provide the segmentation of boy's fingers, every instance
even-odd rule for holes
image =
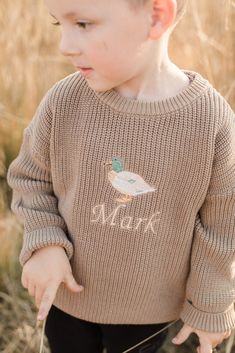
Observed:
[[[63,282],[65,282],[66,285],[68,289],[74,291],[78,291],[79,289],[79,291],[83,290],[84,287],[83,286],[78,284],[73,276],[72,272],[69,272],[66,276]]]
[[[207,337],[203,336],[205,337],[199,337],[200,345],[198,348],[199,348],[199,353],[212,353],[213,349],[213,347],[217,347],[215,346],[219,344],[219,342],[218,341],[214,342],[213,343],[211,339],[210,341]]]
[[[21,279],[21,283],[24,288],[27,288],[28,286],[28,282],[22,275]]]
[[[47,316],[50,309],[54,300],[59,284],[59,283],[55,282],[57,283],[53,283],[48,287],[46,288],[43,294],[39,309],[39,310],[37,318],[39,320],[44,320],[46,316]]]
[[[34,298],[35,295],[36,287],[33,283],[29,282],[28,287],[28,291],[31,297],[32,295]]]
[[[40,308],[40,304],[43,296],[43,289],[42,291],[41,287],[37,287],[35,297],[35,302],[38,309]]]
[[[224,337],[225,339],[229,337],[231,334],[231,330],[226,332]]]

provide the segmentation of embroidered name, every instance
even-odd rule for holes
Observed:
[[[157,234],[156,226],[160,219],[159,216],[160,212],[155,213],[149,218],[135,218],[131,216],[126,216],[122,217],[118,224],[117,219],[120,213],[121,208],[125,208],[126,206],[125,204],[119,205],[108,215],[105,214],[105,204],[101,204],[93,207],[92,211],[94,218],[90,220],[93,222],[104,224],[110,224],[110,226],[118,226],[122,229],[132,230],[136,230],[141,227],[144,227],[143,232],[151,231],[153,234]]]

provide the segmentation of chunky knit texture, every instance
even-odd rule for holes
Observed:
[[[124,97],[114,89],[103,92],[95,92],[89,86],[85,78],[78,72],[71,74],[54,84],[41,101],[29,125],[24,129],[23,140],[18,156],[10,165],[7,175],[8,184],[13,190],[11,209],[24,221],[23,243],[19,258],[22,267],[35,250],[49,245],[63,246],[70,261],[75,279],[85,287],[82,293],[71,293],[62,282],[59,287],[53,304],[73,316],[98,323],[141,324],[169,322],[180,318],[192,327],[213,332],[220,332],[235,328],[235,117],[231,107],[215,88],[196,71],[183,70],[190,79],[190,84],[176,96],[153,102]]]

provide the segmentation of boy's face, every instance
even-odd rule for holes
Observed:
[[[93,69],[86,78],[89,85],[96,91],[104,91],[120,85],[134,78],[142,72],[146,72],[146,67],[150,67],[152,61],[153,61],[150,42],[148,36],[151,23],[151,15],[150,8],[146,6],[135,12],[128,7],[127,1],[122,0],[45,0],[46,5],[50,14],[54,15],[55,18],[53,22],[59,22],[61,30],[61,38],[60,49],[63,55],[67,56],[74,66],[88,67]],[[76,14],[68,19],[63,16],[71,11]],[[88,22],[87,26],[77,22]]]

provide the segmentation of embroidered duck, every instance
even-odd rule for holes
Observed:
[[[156,189],[152,187],[146,182],[144,180],[141,176],[135,173],[129,171],[125,171],[121,159],[117,157],[112,157],[112,160],[109,162],[103,164],[106,165],[112,165],[112,170],[108,172],[108,178],[114,188],[123,194],[121,198],[117,198],[116,201],[123,202],[127,202],[131,201],[133,196],[135,196],[149,192],[155,191]]]

